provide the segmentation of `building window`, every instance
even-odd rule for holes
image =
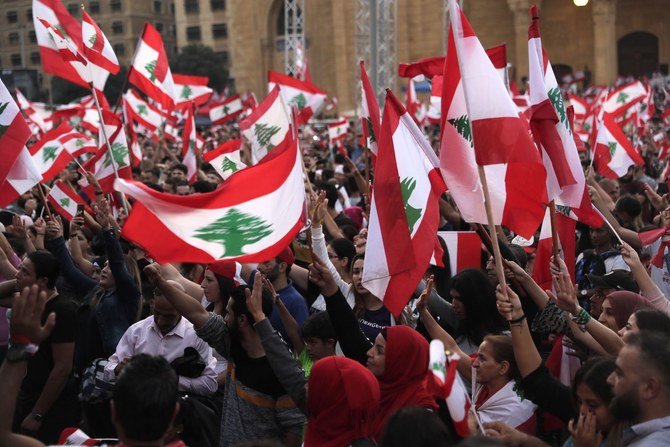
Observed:
[[[16,23],[18,19],[18,16],[16,11],[8,11],[6,14],[7,19],[8,23]]]
[[[36,65],[40,64],[40,53],[38,52],[31,52],[30,54],[30,58],[31,64]]]
[[[194,13],[198,13],[199,11],[199,1],[197,0],[185,0],[184,5],[185,11],[187,14]]]
[[[155,22],[155,26],[156,30],[160,33],[162,33],[163,29],[163,23],[159,22]]]
[[[176,26],[174,25],[169,25],[168,28],[168,34],[174,37],[175,35],[176,37]]]
[[[188,41],[199,41],[201,38],[201,30],[199,26],[193,26],[191,27],[187,27],[186,32],[186,36]]]
[[[212,11],[219,10],[225,10],[225,6],[226,6],[225,0],[210,0],[210,6]]]
[[[19,34],[16,32],[10,32],[8,36],[9,44],[12,45],[17,45],[19,42]]]
[[[110,8],[112,12],[117,12],[121,11],[122,7],[122,3],[121,0],[111,0],[110,3]]]
[[[100,3],[97,1],[91,1],[90,3],[89,1],[88,12],[90,12],[92,14],[96,14],[100,12]]]
[[[175,14],[175,7],[174,3],[170,3],[169,8],[170,6],[170,14],[173,15]]]
[[[224,22],[220,24],[213,24],[212,27],[212,34],[214,39],[226,38],[228,37],[227,26]]]
[[[162,1],[158,0],[157,0],[153,2],[153,8],[155,13],[162,13]]]
[[[21,66],[21,58],[20,54],[12,54],[11,57],[11,64],[16,67]]]
[[[113,47],[114,53],[119,56],[123,56],[125,53],[125,48],[124,44],[115,44]]]
[[[33,18],[32,13],[32,8],[30,8],[26,10],[26,19],[27,21],[32,22]]]
[[[67,10],[69,14],[75,17],[78,16],[80,9],[81,8],[79,4],[68,4],[67,6]]]
[[[28,34],[30,43],[36,43],[36,34],[34,30],[30,30]]]
[[[119,21],[116,21],[112,22],[112,33],[115,34],[122,34],[123,32],[123,22]]]

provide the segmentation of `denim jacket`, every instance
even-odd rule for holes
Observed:
[[[87,366],[92,361],[87,330],[90,318],[94,318],[101,338],[104,358],[113,354],[119,341],[125,332],[137,319],[139,300],[141,293],[132,277],[127,270],[120,245],[113,230],[103,232],[104,241],[110,269],[115,280],[116,288],[103,292],[95,309],[91,313],[91,301],[100,292],[98,283],[83,273],[74,263],[67,249],[63,238],[59,237],[48,242],[48,248],[56,256],[60,263],[62,275],[78,293],[85,297],[78,310],[78,332],[75,357],[75,367],[78,372]]]

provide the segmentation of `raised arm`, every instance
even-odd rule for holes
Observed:
[[[47,245],[50,252],[58,259],[61,269],[61,273],[68,282],[81,297],[85,295],[98,285],[98,283],[86,275],[76,267],[65,245],[62,233],[62,229],[59,216],[57,218],[48,222],[46,231],[49,238]]]
[[[549,301],[549,298],[546,293],[533,279],[526,271],[513,261],[503,260],[506,267],[511,270],[514,276],[519,282],[523,288],[528,294],[540,311],[546,307]]]
[[[304,348],[304,343],[300,332],[300,328],[297,322],[282,301],[269,280],[261,275],[263,287],[272,294],[274,301],[274,305],[277,309],[281,321],[285,329],[293,349],[296,354],[300,354]],[[258,271],[254,280],[254,286],[258,277]]]
[[[174,265],[170,264],[163,264],[159,266],[162,276],[167,280],[172,280],[179,283],[184,287],[186,293],[197,300],[200,300],[203,296],[203,290],[200,284],[198,284],[184,277]]]
[[[12,278],[16,275],[17,271],[16,267],[10,261],[9,257],[13,255],[14,253],[5,236],[4,233],[0,233],[0,244],[2,247],[0,250],[0,273],[6,278]],[[8,249],[10,250],[8,255]]]
[[[621,250],[622,256],[627,265],[631,268],[631,272],[640,289],[640,294],[647,298],[653,306],[665,313],[670,315],[670,302],[649,275],[646,269],[640,260],[637,252],[629,245],[624,243]]]
[[[607,221],[621,238],[637,249],[642,248],[642,244],[637,232],[624,228],[613,215],[605,203],[598,198],[596,194],[592,194],[593,204],[602,214]]]

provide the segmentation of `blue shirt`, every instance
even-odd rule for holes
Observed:
[[[308,307],[304,298],[292,285],[292,281],[288,280],[288,284],[286,287],[276,291],[285,307],[296,321],[300,328],[309,315]],[[269,320],[274,329],[277,330],[285,341],[289,340],[288,335],[284,326],[281,321],[279,313],[275,305],[269,319]],[[253,284],[256,271],[250,276],[249,287],[253,287]]]

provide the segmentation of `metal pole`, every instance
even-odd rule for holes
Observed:
[[[378,16],[378,0],[369,0],[370,2],[369,16],[370,24],[370,64],[371,82],[373,90],[379,102],[379,89],[380,82],[379,75],[378,46],[377,32]]]

